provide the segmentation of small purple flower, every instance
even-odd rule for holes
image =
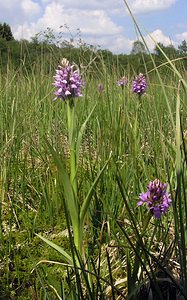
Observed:
[[[61,63],[56,71],[56,75],[54,77],[55,80],[53,84],[53,85],[58,89],[54,92],[56,96],[54,100],[58,99],[59,98],[63,100],[70,98],[78,97],[82,96],[81,91],[82,86],[83,88],[83,82],[79,73],[78,70],[75,69],[74,65],[70,65],[69,61],[67,59],[63,59]]]
[[[124,88],[124,85],[125,87],[128,83],[128,79],[124,76],[122,78],[121,77],[117,83],[118,86]]]
[[[166,213],[172,201],[170,197],[171,197],[171,195],[167,193],[166,188],[167,185],[164,183],[162,183],[158,180],[160,179],[155,179],[154,181],[149,183],[146,193],[141,193],[139,196],[140,201],[136,204],[139,206],[145,203],[147,203],[148,206],[150,211],[156,218],[160,219],[160,218],[162,214],[166,215]]]
[[[98,85],[98,92],[101,93],[102,93],[103,89],[103,86],[100,82]]]
[[[133,79],[132,86],[132,92],[138,94],[140,96],[146,92],[147,85],[145,77],[141,72],[138,76],[137,75],[134,81]]]

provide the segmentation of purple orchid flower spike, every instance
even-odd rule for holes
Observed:
[[[128,79],[124,76],[118,80],[117,85],[123,89],[125,85],[126,86],[128,83]]]
[[[69,61],[67,59],[63,59],[61,63],[56,71],[56,75],[54,77],[55,80],[53,84],[56,88],[55,92],[54,92],[56,96],[54,100],[56,100],[59,98],[63,100],[70,98],[78,97],[82,96],[81,91],[82,86],[83,88],[83,82],[80,75],[78,71],[75,67],[74,65],[70,65]]]
[[[141,72],[133,81],[132,84],[132,92],[137,94],[139,95],[139,99],[146,91],[147,87],[147,83],[145,77]]]
[[[167,193],[166,188],[167,185],[165,183],[161,183],[159,179],[156,179],[152,182],[150,182],[145,193],[141,193],[139,196],[140,201],[137,204],[137,206],[141,206],[142,204],[147,203],[147,205],[151,213],[152,214],[158,219],[160,219],[162,214],[166,216],[167,211],[169,208],[172,201],[171,199],[171,195]]]

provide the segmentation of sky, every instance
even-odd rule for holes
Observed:
[[[0,0],[0,23],[8,23],[11,27],[15,39],[29,39],[38,33],[43,32],[48,28],[52,29],[54,33],[58,36],[60,31],[62,34],[62,39],[68,39],[73,38],[75,45],[77,40],[81,38],[85,43],[99,47],[102,49],[107,49],[117,54],[122,53],[130,53],[134,41],[139,38],[131,16],[128,11],[124,0]],[[127,0],[128,5],[151,52],[155,47],[155,41],[162,43],[166,46],[172,43],[176,48],[183,40],[187,40],[187,0]]]

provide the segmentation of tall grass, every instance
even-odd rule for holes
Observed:
[[[176,70],[170,62],[147,73],[148,88],[140,103],[136,95],[131,93],[131,82],[135,75],[125,70],[123,74],[119,74],[117,62],[113,62],[113,73],[108,72],[101,56],[99,73],[93,56],[90,58],[91,64],[84,67],[84,59],[81,63],[86,83],[83,97],[77,101],[75,136],[78,135],[80,128],[95,105],[95,108],[86,125],[85,132],[79,147],[79,166],[77,174],[78,182],[77,195],[82,203],[95,179],[111,154],[111,159],[93,191],[90,206],[86,215],[83,236],[83,242],[85,250],[84,257],[77,253],[72,234],[72,225],[68,210],[64,204],[64,195],[58,178],[59,172],[46,141],[50,144],[69,172],[69,149],[66,106],[62,101],[53,102],[53,78],[57,62],[51,60],[50,73],[45,72],[45,57],[42,57],[42,66],[33,67],[32,72],[28,73],[23,64],[15,71],[11,66],[11,61],[7,65],[6,74],[0,74],[0,129],[1,166],[0,173],[0,236],[1,240],[0,257],[0,270],[2,277],[0,284],[3,299],[11,295],[16,299],[147,299],[151,294],[160,299],[166,299],[166,292],[187,300],[186,239],[186,221],[187,217],[186,194],[187,190],[186,179],[186,89],[183,69]],[[150,219],[146,207],[137,208],[138,195],[145,190],[148,183],[156,178],[168,183],[168,189],[172,196],[172,206],[165,217],[158,220]],[[125,74],[130,82],[123,90],[117,86],[117,79]],[[72,263],[65,263],[59,249],[63,249],[74,258]],[[56,245],[57,253],[34,234],[39,234]],[[101,94],[97,89],[98,83],[102,83],[104,88]],[[169,76],[160,73],[163,67]],[[181,85],[178,78],[182,78]]]

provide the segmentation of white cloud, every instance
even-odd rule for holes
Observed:
[[[40,12],[40,8],[39,4],[30,0],[23,0],[20,2],[21,6],[21,7],[25,15],[27,16],[33,14],[31,15],[35,14],[38,14]]]
[[[19,24],[25,20],[26,18],[28,21],[36,19],[37,18],[41,10],[41,8],[39,4],[31,0],[0,0],[0,20],[1,20],[12,25]]]
[[[78,17],[77,15],[72,18],[72,22],[77,25],[81,18],[81,24],[80,28],[82,33],[84,34],[95,35],[112,35],[121,33],[124,29],[122,27],[115,24],[107,15],[104,11],[98,10],[95,10],[91,11],[81,11],[81,12]]]
[[[131,9],[133,13],[137,14],[138,13],[145,13],[153,11],[158,11],[163,10],[168,8],[177,1],[175,0],[131,0],[127,1],[129,3],[130,9]]]
[[[65,9],[64,5],[63,5],[58,2],[53,1],[47,5],[42,16],[35,22],[24,22],[23,25],[19,25],[13,28],[14,29],[13,33],[16,39],[20,39],[22,38],[29,39],[37,33],[44,30],[48,27],[52,29],[57,33],[60,31],[60,26],[67,24],[72,32],[72,34],[76,34],[77,27],[80,29],[83,40],[88,43],[95,45],[100,45],[109,49],[113,49],[115,44],[119,46],[121,38],[123,32],[123,28],[112,21],[105,11],[101,10],[78,10],[74,8],[72,9]],[[113,42],[115,39],[115,43]]]
[[[78,10],[74,8],[72,9],[65,9],[64,5],[57,2],[51,2],[46,8],[43,16],[37,21],[36,26],[45,28],[50,27],[56,31],[59,29],[59,26],[66,24],[72,28],[80,28],[83,34],[94,34],[101,35],[99,34],[109,35],[118,33],[122,31],[122,28],[114,23],[104,11],[100,10]]]
[[[187,31],[176,35],[176,38],[180,41],[186,40],[187,42]]]
[[[111,52],[120,54],[121,53],[128,53],[131,51],[132,47],[133,41],[121,35],[117,35],[119,36],[108,36],[92,37],[93,38],[88,37],[86,40],[88,44],[94,45],[101,46],[101,49],[106,49],[111,51]]]
[[[115,41],[113,44],[113,42],[109,45],[108,46],[108,50],[109,48],[112,52],[117,53],[129,53],[131,51],[133,43],[133,41],[123,36],[119,36],[113,40]]]
[[[175,44],[173,40],[171,40],[171,38],[167,36],[165,36],[161,29],[157,29],[148,35],[144,37],[146,43],[150,51],[153,51],[155,49],[156,43],[161,43],[165,46],[172,45],[170,44],[174,45]]]
[[[36,27],[34,23],[25,23],[22,25],[18,25],[12,28],[13,34],[15,39],[19,40],[22,39],[29,39],[34,36],[35,36],[36,33],[40,32],[40,30],[38,31],[36,31]]]
[[[44,4],[50,3],[52,1],[50,0],[42,0],[40,1]]]

